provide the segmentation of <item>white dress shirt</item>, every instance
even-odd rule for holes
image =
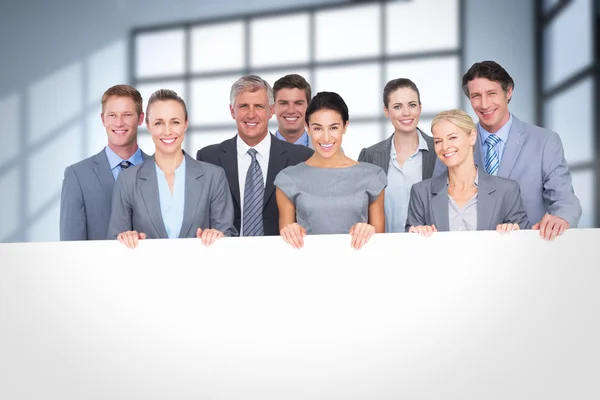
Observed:
[[[252,157],[247,153],[250,148],[238,135],[236,140],[237,144],[238,170],[239,189],[240,193],[241,211],[241,223],[240,236],[243,236],[243,218],[244,212],[243,208],[244,200],[244,193],[246,176],[252,160]],[[266,186],[266,182],[271,142],[271,135],[269,132],[264,139],[260,143],[253,147],[257,152],[256,158],[260,166],[263,178],[263,186]]]

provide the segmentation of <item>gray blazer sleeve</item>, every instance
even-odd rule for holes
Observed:
[[[229,237],[234,236],[238,236],[237,230],[234,226],[234,211],[233,202],[227,179],[224,171],[222,168],[218,168],[216,176],[213,181],[215,186],[214,187],[210,207],[210,227],[223,232],[225,236]]]
[[[544,147],[542,160],[543,182],[543,196],[545,201],[548,205],[547,212],[552,215],[565,219],[569,224],[571,228],[576,228],[579,222],[582,212],[580,201],[575,195],[573,190],[571,176],[564,155],[563,147],[559,135],[553,132]],[[536,223],[540,221],[532,221],[532,223]]]
[[[131,187],[128,183],[128,175],[135,177],[135,174],[127,174],[128,171],[123,171],[117,178],[113,191],[111,213],[107,234],[107,239],[116,239],[118,234],[124,232],[129,231],[133,229],[132,216],[132,206],[129,198]]]
[[[65,169],[64,177],[62,186],[60,206],[60,241],[66,241],[87,240],[87,224],[86,213],[82,189],[78,178],[74,169],[71,165]]]
[[[519,225],[520,229],[530,229],[530,224],[524,206],[521,194],[520,187],[518,183],[514,182],[513,187],[515,188],[510,192],[512,201],[511,201],[508,213],[505,219],[504,223],[515,223]]]
[[[366,148],[363,148],[360,153],[358,158],[357,161],[362,162],[366,162],[365,157],[366,159]]]
[[[426,211],[425,206],[420,188],[426,189],[422,184],[417,183],[411,187],[410,198],[409,202],[407,218],[405,227],[405,231],[408,232],[411,226],[419,226],[426,225],[425,212]]]

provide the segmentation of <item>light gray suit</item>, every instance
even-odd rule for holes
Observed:
[[[390,137],[367,148],[363,148],[358,158],[358,161],[371,163],[377,165],[382,168],[387,175],[389,167],[391,154],[391,148],[394,134],[393,133]],[[434,147],[433,139],[428,135],[417,129],[418,131],[427,143],[429,151],[422,151],[422,179],[427,179],[431,177],[434,171],[435,162],[437,158]]]
[[[529,222],[522,201],[519,185],[514,181],[486,174],[483,170],[479,169],[478,178],[477,221],[477,230],[495,230],[498,224],[509,223],[517,223],[521,229],[529,228]],[[412,226],[435,225],[438,231],[449,231],[448,175],[447,170],[440,175],[412,185],[408,214],[406,225],[406,232]]]
[[[572,185],[572,180],[564,154],[562,143],[558,134],[549,130],[521,121],[512,114],[513,120],[498,172],[497,176],[514,180],[519,183],[524,205],[531,225],[539,222],[546,213],[565,219],[573,229],[577,227],[582,211],[579,199],[575,196]],[[474,156],[476,165],[484,170],[484,159],[481,148],[481,134],[478,133],[478,141],[475,146]],[[446,169],[440,162],[436,167],[435,176]],[[479,124],[476,124],[479,132]]]
[[[186,164],[184,212],[179,238],[195,238],[197,228],[213,228],[222,232],[227,236],[237,236],[237,231],[233,224],[234,213],[231,195],[224,170],[220,167],[205,162],[197,161],[184,153]],[[131,230],[145,233],[148,239],[166,238],[168,237],[161,213],[158,184],[154,155],[145,162],[138,166],[130,168],[122,172],[117,180],[113,195],[112,209],[107,237],[114,240],[119,233]]]
[[[65,169],[61,195],[60,214],[60,241],[87,240],[105,240],[110,217],[113,188],[115,181],[104,149],[97,154],[70,166]],[[145,161],[148,156],[142,152],[142,157]]]

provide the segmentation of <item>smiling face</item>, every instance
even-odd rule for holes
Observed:
[[[322,109],[313,113],[310,117],[308,125],[308,133],[315,149],[323,158],[329,158],[340,151],[343,135],[346,131],[348,123],[344,124],[342,117],[339,112],[327,109]]]
[[[304,90],[296,88],[281,88],[276,94],[274,111],[279,125],[279,131],[283,134],[294,134],[304,132],[305,126],[305,115],[308,103]]]
[[[419,101],[418,93],[410,88],[404,87],[396,90],[389,95],[389,101],[387,107],[384,107],[385,116],[390,120],[396,132],[401,133],[411,133],[415,131],[419,122],[422,107]]]
[[[185,112],[183,106],[175,100],[161,101],[154,101],[148,108],[147,127],[151,134],[157,152],[165,154],[172,154],[181,150],[182,142],[189,122],[185,118]]]
[[[254,147],[264,139],[268,133],[268,123],[273,114],[273,108],[269,104],[269,98],[266,90],[262,88],[254,91],[244,91],[236,94],[233,106],[230,105],[230,110],[232,117],[236,122],[239,136],[249,146]]]
[[[491,133],[495,133],[509,120],[510,116],[508,108],[508,103],[512,95],[512,89],[510,86],[505,93],[499,82],[488,80],[490,79],[478,77],[470,81],[467,84],[470,101],[473,109],[479,118],[479,122],[484,129]]]
[[[441,120],[432,127],[432,133],[434,141],[434,145],[435,151],[438,157],[448,168],[455,167],[462,164],[465,160],[472,159],[473,155],[473,147],[475,144],[477,136],[476,130],[472,128],[471,132],[467,133],[452,123],[447,120]]]
[[[131,146],[137,142],[137,138],[138,126],[142,124],[145,116],[142,112],[139,116],[136,110],[136,105],[133,99],[129,97],[117,96],[111,96],[106,102],[101,117],[103,125],[107,133],[109,146],[114,152],[117,149]]]

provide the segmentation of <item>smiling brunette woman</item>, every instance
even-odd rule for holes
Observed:
[[[433,135],[435,151],[438,157],[447,167],[447,171],[436,177],[419,182],[412,187],[406,226],[406,230],[428,236],[437,231],[456,231],[495,230],[501,233],[527,228],[529,223],[523,204],[518,183],[511,180],[490,175],[474,166],[474,146],[478,135],[472,118],[461,110],[449,110],[438,114],[433,120],[431,127]]]
[[[349,117],[347,105],[337,93],[329,92],[320,92],[309,103],[305,117],[309,137],[316,152],[307,161],[282,170],[275,178],[276,196],[280,217],[279,221],[280,233],[284,240],[297,249],[303,246],[303,237],[307,234],[342,234],[349,233],[352,237],[351,246],[356,249],[361,248],[374,233],[382,233],[385,229],[384,206],[384,195],[383,190],[387,184],[387,179],[383,170],[376,165],[358,162],[347,157],[341,149],[343,136],[347,129]]]
[[[173,90],[161,89],[152,94],[148,102],[146,114],[146,123],[155,145],[155,154],[145,162],[122,172],[116,182],[113,195],[111,216],[108,231],[108,239],[117,239],[129,248],[136,248],[140,239],[165,238],[201,238],[203,244],[210,245],[216,240],[224,236],[233,236],[238,234],[233,225],[233,205],[224,170],[220,167],[193,159],[182,151],[182,144],[188,124],[188,116],[185,103]]]

